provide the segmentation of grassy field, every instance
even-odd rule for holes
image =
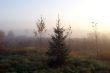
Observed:
[[[46,53],[40,53],[36,50],[30,49],[24,49],[20,50],[17,50],[9,51],[6,53],[0,55],[0,73],[110,73],[110,62],[108,61],[104,61],[93,59],[93,58],[78,56],[75,57],[69,56],[67,62],[64,66],[57,68],[52,68],[48,67],[47,63],[45,62],[47,62],[47,58],[49,58],[44,54]]]

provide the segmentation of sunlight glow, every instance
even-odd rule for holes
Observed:
[[[55,26],[58,13],[59,13],[61,19],[61,23],[65,25],[71,25],[73,30],[74,31],[81,32],[79,33],[91,32],[92,28],[92,26],[91,22],[95,22],[98,23],[98,31],[101,32],[110,32],[110,28],[109,30],[110,24],[110,8],[109,10],[110,4],[110,0],[57,0],[53,1],[49,0],[31,0],[33,1],[27,0],[19,0],[15,1],[13,0],[7,1],[1,0],[0,3],[0,11],[1,9],[0,18],[0,29],[18,29],[16,28],[21,29],[27,28],[30,29],[34,29],[34,24],[35,26],[36,20],[41,16],[39,15],[43,15],[46,20],[46,23],[48,28],[53,28],[51,27]]]
[[[65,10],[65,15],[67,16],[64,16],[68,18],[64,20],[68,20],[72,23],[73,23],[73,29],[75,26],[75,28],[77,27],[81,29],[82,27],[82,29],[86,29],[91,26],[92,26],[91,22],[93,21],[99,24],[97,24],[99,32],[110,32],[110,28],[109,30],[110,26],[110,8],[109,10],[110,4],[109,5],[110,1],[110,0],[82,0],[84,1],[80,0],[79,2],[80,3],[76,5],[75,8],[68,8],[71,10],[66,9],[68,10]],[[76,25],[74,25],[75,22]]]

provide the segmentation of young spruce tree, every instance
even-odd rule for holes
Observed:
[[[64,35],[65,30],[63,29],[65,28],[61,27],[60,22],[60,20],[58,16],[57,25],[56,23],[56,28],[54,28],[54,35],[51,36],[51,40],[49,42],[50,47],[49,48],[48,53],[47,51],[48,57],[48,65],[51,67],[60,67],[65,64],[67,59],[68,53],[68,49],[67,49],[65,44],[65,40],[67,36],[68,35]]]

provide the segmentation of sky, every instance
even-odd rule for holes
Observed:
[[[110,32],[110,7],[110,0],[0,0],[0,29],[3,30],[23,30],[27,29],[32,30],[37,28],[34,27],[36,27],[35,25],[37,21],[40,17],[41,16],[43,16],[47,27],[49,30],[53,28],[56,24],[56,22],[58,14],[59,14],[61,20],[61,24],[66,28],[69,24],[72,28],[73,32],[74,33],[78,35],[79,35],[93,31],[92,25],[94,25],[91,22],[97,23],[97,26],[98,32]]]

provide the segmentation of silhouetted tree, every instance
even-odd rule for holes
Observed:
[[[98,37],[97,33],[98,35],[97,30],[97,24],[99,23],[92,22],[93,25],[92,26],[94,29],[95,43],[95,46],[96,50],[97,58],[99,58],[99,54],[98,41]]]
[[[42,16],[39,20],[38,18],[37,24],[36,22],[37,30],[34,31],[35,37],[38,35],[41,37],[41,34],[46,31],[45,23],[43,18]]]
[[[38,39],[36,43],[38,43],[37,47],[40,49],[42,48],[42,42],[41,38],[42,40],[42,35],[45,31],[46,32],[45,22],[44,21],[43,17],[42,17],[39,19],[38,20],[36,24],[37,27],[35,28],[38,29],[34,31],[35,37],[37,39]]]
[[[4,42],[5,37],[5,33],[4,32],[0,30],[0,53],[3,53],[5,50],[5,40]]]
[[[51,36],[51,41],[49,41],[50,47],[47,53],[48,57],[48,65],[51,67],[60,67],[66,63],[67,58],[68,54],[68,50],[65,43],[65,40],[68,34],[64,35],[65,30],[64,29],[62,26],[61,28],[59,16],[58,18],[58,22],[57,20],[56,28],[54,28],[54,35]]]
[[[14,33],[11,29],[7,34],[6,38],[7,46],[6,44],[7,48],[14,48],[12,49],[16,48],[16,42]]]

